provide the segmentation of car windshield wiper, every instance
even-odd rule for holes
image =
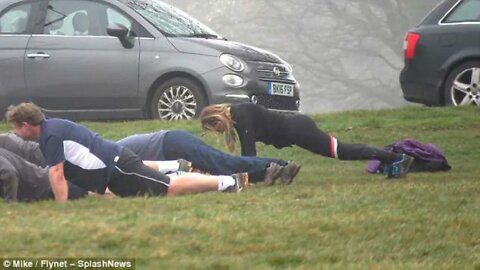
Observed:
[[[223,37],[218,36],[213,34],[197,33],[196,34],[182,35],[173,35],[176,37],[180,37],[197,38],[214,39],[220,39],[226,41],[227,41],[227,39]]]
[[[220,38],[216,35],[203,33],[194,33],[196,34],[186,35],[184,36],[187,37],[200,38],[211,39],[216,39]]]

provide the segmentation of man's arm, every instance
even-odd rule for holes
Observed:
[[[5,202],[17,202],[17,197],[19,181],[18,173],[8,160],[0,156],[0,182],[3,182],[3,186],[4,196]]]
[[[59,202],[67,201],[68,199],[68,189],[67,182],[64,175],[64,166],[63,162],[61,162],[49,168],[49,178],[51,187],[53,192],[55,196],[55,200]]]

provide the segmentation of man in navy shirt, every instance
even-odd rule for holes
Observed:
[[[49,167],[50,182],[56,201],[67,201],[68,193],[66,178],[81,187],[97,193],[103,194],[108,187],[115,195],[122,196],[166,195],[171,196],[216,190],[221,191],[241,191],[248,182],[248,177],[245,173],[229,176],[207,176],[199,174],[188,173],[172,178],[143,164],[141,159],[129,150],[111,141],[105,140],[83,126],[67,120],[59,119],[46,119],[40,109],[32,103],[23,103],[9,107],[5,118],[11,123],[16,134],[24,139],[37,141]]]

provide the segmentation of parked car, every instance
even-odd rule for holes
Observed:
[[[273,53],[247,45],[227,40],[180,10],[158,0],[44,0],[31,1],[15,0],[1,0],[0,6],[0,109],[3,113],[8,105],[22,101],[32,101],[42,108],[48,116],[58,116],[73,119],[97,119],[156,118],[172,120],[193,118],[206,104],[217,103],[255,102],[272,109],[294,111],[299,108],[299,84],[293,75],[291,66]]]
[[[439,4],[422,20],[420,24],[407,33],[405,43],[405,65],[399,77],[405,100],[431,105],[473,105],[480,106],[480,0],[444,0]]]

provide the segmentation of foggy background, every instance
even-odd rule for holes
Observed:
[[[286,0],[205,0],[201,1],[183,0],[164,0],[196,18],[227,39],[244,43],[268,50],[278,55],[292,65],[295,77],[301,83],[301,110],[306,113],[338,111],[356,109],[374,109],[400,107],[409,104],[403,99],[398,80],[399,73],[403,66],[403,42],[406,31],[417,24],[440,0],[304,0],[300,1]]]

